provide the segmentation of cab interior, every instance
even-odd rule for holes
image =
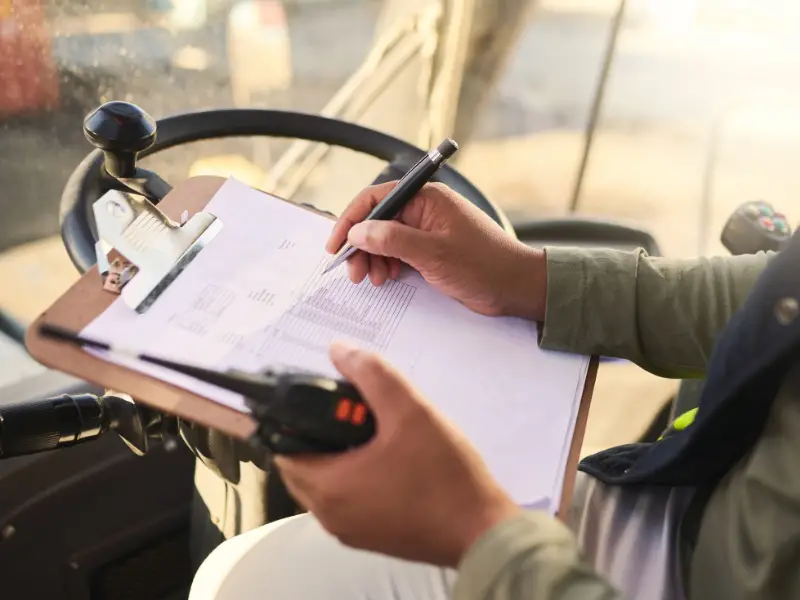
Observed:
[[[158,121],[164,148],[142,156],[139,165],[173,185],[197,175],[231,176],[266,191],[337,214],[360,188],[403,166],[328,144],[271,134],[276,110],[322,116],[376,131],[412,147],[424,148],[443,135],[452,135],[463,147],[453,167],[500,210],[509,232],[530,244],[645,248],[649,254],[680,257],[732,252],[719,239],[727,220],[742,203],[764,199],[796,222],[800,217],[795,192],[800,176],[791,161],[798,148],[800,59],[797,51],[800,9],[787,0],[725,2],[721,0],[512,0],[500,12],[487,0],[0,0],[0,262],[0,409],[69,393],[104,393],[93,385],[45,368],[29,356],[24,345],[25,328],[80,276],[63,197],[93,149],[82,132],[83,117],[106,101],[134,102]],[[215,522],[220,502],[214,481],[196,475],[198,459],[178,435],[151,440],[142,456],[112,432],[92,442],[25,456],[0,456],[0,572],[3,598],[40,600],[185,600],[196,563],[197,521]],[[624,361],[601,360],[581,455],[626,442],[656,439],[672,417],[695,405],[701,382],[660,379]],[[264,127],[228,117],[236,110],[260,109]],[[277,487],[271,520],[296,509]],[[202,115],[182,130],[173,118],[187,114]]]

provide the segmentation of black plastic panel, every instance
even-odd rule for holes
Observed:
[[[177,592],[176,580],[188,585],[191,574],[187,569],[189,553],[188,542],[188,527],[193,484],[194,457],[182,443],[170,451],[160,446],[145,457],[137,457],[113,433],[95,442],[37,455],[0,461],[0,576],[3,600],[110,600],[115,597],[130,600],[159,600]],[[158,576],[153,557],[160,544],[169,547],[175,569],[183,569],[170,581]],[[155,588],[142,591],[141,586],[127,591],[116,586],[113,595],[92,595],[90,590],[109,590],[105,582],[130,580],[138,578],[144,581],[151,577]],[[185,554],[175,554],[175,548],[182,546]],[[106,566],[115,563],[112,570]]]

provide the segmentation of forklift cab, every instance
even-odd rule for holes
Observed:
[[[91,152],[80,128],[83,117],[108,99],[131,100],[158,115],[156,143],[140,152],[141,165],[169,186],[195,174],[227,174],[287,198],[337,212],[354,191],[374,180],[395,178],[413,157],[446,134],[466,148],[481,141],[478,115],[492,94],[530,16],[548,12],[529,0],[505,1],[506,14],[492,10],[493,2],[402,0],[352,2],[260,1],[88,3],[82,0],[11,0],[7,14],[0,0],[0,48],[25,43],[32,61],[12,76],[26,78],[36,100],[21,102],[9,96],[10,86],[0,88],[0,142],[15,158],[13,170],[0,158],[0,176],[23,202],[0,200],[10,235],[0,241],[0,250],[59,234],[73,274],[93,267],[95,233],[88,208],[105,190],[127,184],[107,174],[102,150]],[[214,457],[229,441],[187,426],[176,433],[166,428],[147,438],[146,453],[110,433],[87,443],[0,460],[0,570],[4,597],[38,600],[186,600],[194,568],[221,539],[296,511],[276,479],[245,462],[236,483]],[[654,236],[634,221],[580,217],[569,210],[557,218],[508,211],[458,163],[442,176],[517,238],[531,245],[589,245],[627,249],[641,247],[654,257],[662,252]],[[102,394],[106,391],[40,367],[23,352],[24,320],[0,311],[0,352],[15,375],[0,386],[0,409],[68,394]],[[590,87],[595,101],[586,131],[578,125],[584,167],[590,153],[608,69]],[[518,101],[491,107],[495,135],[520,116]],[[344,26],[352,35],[329,61],[317,47]],[[342,198],[322,197],[320,180],[342,184]],[[242,62],[261,55],[268,67],[263,75]],[[355,159],[330,152],[336,143],[361,152]],[[36,6],[33,41],[20,33],[33,11]],[[213,146],[212,157],[198,159],[189,149]],[[331,71],[351,64],[352,74],[320,72],[323,64]],[[0,50],[0,72],[6,79],[9,72]],[[524,101],[525,111],[536,112],[537,102]],[[9,453],[1,444],[4,433],[0,419],[0,457]],[[374,155],[364,169],[363,153]],[[208,111],[209,106],[236,107]],[[604,54],[598,45],[591,56]]]
[[[0,502],[0,515],[5,515],[5,542],[0,545],[0,562],[5,588],[43,598],[64,597],[63,584],[86,600],[124,598],[182,598],[195,567],[223,538],[218,529],[231,514],[230,497],[236,497],[238,518],[254,512],[248,505],[258,505],[266,521],[276,520],[297,510],[280,485],[280,480],[236,459],[235,474],[215,454],[214,444],[230,443],[211,432],[180,423],[181,438],[154,434],[142,453],[140,444],[109,435],[94,441],[57,450],[59,425],[43,420],[26,421],[31,442],[22,443],[10,410],[21,403],[30,408],[42,407],[42,399],[77,393],[102,396],[104,391],[45,370],[3,392],[4,427],[0,432],[5,456],[52,448],[50,452],[8,458],[0,462],[0,485],[5,491]],[[424,152],[397,138],[343,121],[298,113],[250,109],[188,113],[160,120],[155,143],[140,153],[144,155],[202,139],[217,139],[231,134],[278,135],[346,146],[390,162],[378,179],[390,179],[407,168]],[[104,165],[116,152],[136,155],[137,151],[118,145],[131,138],[122,132],[118,140],[106,140],[77,167],[65,188],[60,207],[62,240],[75,267],[83,273],[95,264],[95,240],[90,206],[106,189],[130,189],[130,179],[112,177]],[[604,221],[577,219],[527,222],[516,226],[458,170],[446,166],[437,178],[463,194],[513,235],[533,244],[588,244],[614,247],[645,246],[652,254],[658,251],[652,236],[637,228]],[[136,191],[157,203],[170,186],[155,173],[138,168]],[[4,336],[20,345],[23,327],[5,315]],[[37,568],[54,569],[52,576],[30,579],[30,557],[35,554],[42,558]],[[70,531],[55,544],[43,543],[55,531]],[[35,495],[33,489],[50,490]]]

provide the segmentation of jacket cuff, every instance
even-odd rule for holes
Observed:
[[[509,569],[514,569],[517,560],[539,547],[548,546],[564,546],[575,545],[570,533],[563,524],[544,512],[536,511],[526,511],[496,525],[480,537],[467,552],[460,563],[453,593],[453,600],[481,600],[492,597],[489,593],[494,583]]]
[[[636,340],[636,279],[639,253],[607,249],[580,249],[561,247],[546,247],[547,285],[545,318],[540,341],[542,349],[590,355],[631,347],[631,340]]]

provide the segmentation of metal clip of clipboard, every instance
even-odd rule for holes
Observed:
[[[97,265],[106,290],[121,295],[126,304],[139,313],[144,313],[191,262],[216,236],[222,228],[222,222],[215,216],[206,212],[198,212],[190,218],[185,211],[179,224],[173,221],[147,199],[138,195],[115,190],[107,192],[92,205],[99,239],[96,245]],[[108,255],[112,248],[122,257],[109,260]]]

